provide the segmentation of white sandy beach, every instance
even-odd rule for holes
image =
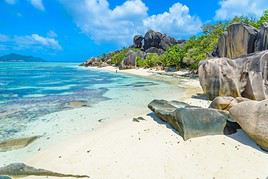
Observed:
[[[122,108],[122,111],[106,113],[112,120],[102,121],[95,130],[77,135],[73,135],[66,140],[55,142],[47,148],[36,153],[32,156],[27,157],[23,162],[31,166],[50,170],[63,173],[68,173],[84,175],[88,175],[93,179],[120,178],[144,179],[153,178],[187,178],[215,178],[219,179],[231,178],[235,179],[240,178],[247,179],[258,178],[262,179],[268,177],[268,154],[260,150],[258,146],[241,131],[231,136],[209,136],[192,139],[185,141],[171,128],[153,115],[145,104],[140,108],[133,106],[133,110],[131,113],[128,106],[118,106],[118,109]],[[202,92],[197,79],[181,79],[179,84],[187,89],[187,93],[182,95],[178,93],[166,94],[165,99],[183,100],[190,104],[204,107],[208,107],[209,101],[194,97],[198,94]],[[55,116],[67,121],[70,120],[70,116],[78,117],[81,113],[88,117],[99,117],[96,114],[84,109],[76,109],[78,110],[64,111]],[[120,72],[149,77],[153,74],[151,71],[140,69],[126,70]],[[139,122],[133,122],[133,117],[141,117],[147,119]],[[116,69],[112,67],[105,67],[104,70],[116,71]],[[109,110],[108,106],[102,106],[104,109]],[[34,176],[25,178],[43,178]],[[47,178],[56,178],[54,177],[44,177]]]

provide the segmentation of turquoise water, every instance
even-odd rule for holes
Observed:
[[[38,120],[40,116],[63,110],[67,110],[72,107],[65,105],[72,101],[81,101],[85,102],[90,106],[103,101],[112,100],[112,97],[105,95],[109,90],[114,88],[135,89],[141,88],[145,86],[155,86],[160,84],[158,82],[152,81],[137,77],[124,75],[117,73],[86,69],[78,66],[78,64],[64,63],[0,63],[0,138],[9,138],[21,131],[32,121]]]

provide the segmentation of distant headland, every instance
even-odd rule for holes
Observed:
[[[39,57],[29,56],[22,55],[20,54],[11,53],[6,55],[0,56],[0,62],[45,62],[45,60]]]

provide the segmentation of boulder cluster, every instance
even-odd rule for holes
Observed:
[[[216,49],[213,53],[215,57],[200,62],[198,71],[200,83],[203,90],[209,99],[213,100],[208,108],[202,108],[175,101],[154,100],[148,106],[159,118],[168,123],[177,130],[182,137],[186,140],[194,137],[198,137],[206,135],[225,134],[231,134],[240,128],[264,150],[268,151],[268,49],[268,23],[264,23],[259,30],[243,23],[236,23],[229,26],[224,34],[220,38]]]
[[[242,23],[235,23],[230,25],[220,38],[216,50],[213,54],[214,54],[214,56],[231,58],[232,59],[236,58],[252,53],[259,51],[262,51],[268,49],[268,22],[266,22],[262,24],[260,29],[256,29],[255,27]]]
[[[178,44],[183,42],[185,41],[177,41],[175,38],[167,36],[166,34],[161,34],[163,33],[152,31],[154,30],[148,30],[150,31],[146,32],[144,36],[140,35],[138,35],[134,36],[133,41],[133,46],[131,46],[135,48],[139,48],[143,51],[147,53],[156,53],[160,54],[164,52],[166,49],[172,45]]]
[[[154,53],[161,55],[160,54],[164,53],[167,49],[169,47],[176,44],[181,44],[185,42],[184,40],[176,40],[175,38],[168,36],[165,34],[151,30],[147,31],[144,36],[140,35],[135,35],[133,38],[133,45],[130,46],[128,51],[126,55],[122,60],[121,68],[131,68],[135,67],[136,63],[136,58],[139,57],[142,59],[146,58],[147,54]],[[84,62],[81,66],[97,66],[102,67],[111,64],[111,56],[116,53],[118,53],[121,51],[116,51],[106,54],[105,56],[99,57],[93,57]]]

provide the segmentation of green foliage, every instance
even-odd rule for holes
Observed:
[[[265,10],[263,14],[260,18],[258,22],[257,23],[258,27],[260,27],[262,23],[263,25],[264,22],[268,22],[268,10]]]
[[[144,61],[141,57],[137,56],[139,57],[136,57],[136,65],[139,67],[144,67],[145,66]]]
[[[185,54],[185,52],[184,48],[181,48],[181,47],[177,45],[174,45],[170,47],[161,55],[160,59],[164,67],[165,66],[175,66],[179,68],[181,65],[183,58]]]
[[[194,36],[192,37],[185,43],[184,48],[185,53],[184,55],[183,62],[191,69],[197,69],[199,61],[203,60],[207,58],[208,54],[212,52],[217,45],[219,37],[221,36],[226,28],[227,24],[223,23],[216,23],[218,24],[211,25],[207,24],[202,27],[204,33],[200,36]]]
[[[250,18],[242,16],[238,17],[234,17],[230,22],[230,24],[236,22],[242,22],[249,25],[253,26],[257,28],[261,28],[260,27],[264,22],[268,22],[268,10],[265,10],[263,14],[260,18],[259,20],[253,19],[255,18]]]
[[[122,60],[126,57],[129,50],[131,50],[135,51],[135,52],[139,50],[140,49],[134,48],[125,48],[121,50],[112,54],[111,57],[111,63],[117,65],[115,66],[119,66],[122,62]]]
[[[162,65],[162,63],[160,58],[161,57],[154,53],[151,54],[149,54],[147,55],[145,60],[143,60],[143,67],[148,68],[156,66]]]
[[[200,35],[192,37],[188,40],[182,45],[174,45],[168,48],[162,55],[152,54],[148,54],[144,60],[137,56],[136,63],[138,67],[143,67],[148,68],[156,66],[168,67],[175,66],[178,68],[187,67],[194,70],[197,69],[199,61],[206,59],[210,53],[214,50],[218,43],[219,38],[224,32],[228,26],[232,23],[238,22],[242,22],[253,26],[259,28],[261,24],[268,21],[268,10],[266,10],[262,16],[258,20],[246,17],[240,16],[242,17],[234,17],[231,21],[223,23],[219,22],[215,24],[207,24],[202,27],[202,31],[203,31]],[[112,64],[120,65],[123,59],[126,55],[129,49],[124,49],[116,53],[111,56]],[[136,51],[140,49],[138,49],[131,49]]]
[[[258,21],[257,23],[256,19],[252,18],[250,18],[242,16],[237,16],[233,18],[229,23],[229,24],[236,23],[240,23],[240,22],[253,26],[257,28],[259,27],[258,25]]]

